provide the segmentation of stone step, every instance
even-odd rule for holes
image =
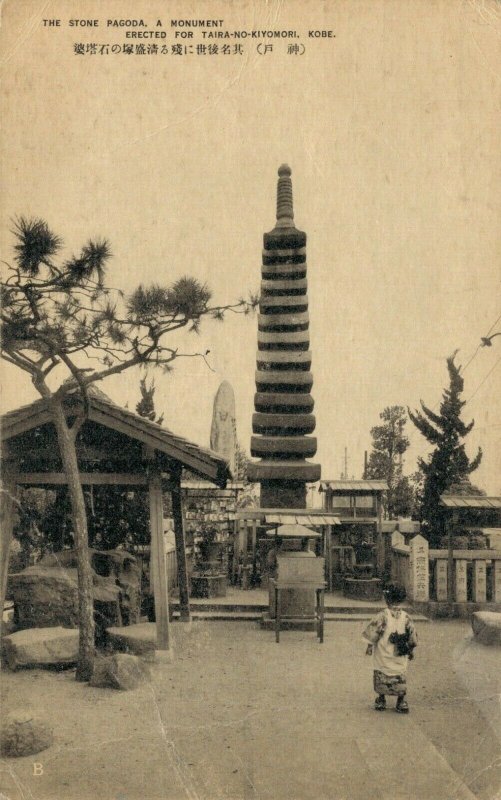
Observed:
[[[236,611],[220,610],[214,611],[191,609],[191,619],[196,620],[219,621],[257,621],[262,622],[264,616],[267,612],[267,608],[260,609],[256,607],[254,611]],[[372,609],[370,613],[359,612],[353,613],[339,613],[325,612],[324,619],[325,622],[361,622],[370,621],[376,613]],[[423,615],[413,614],[412,617],[415,622],[429,622],[428,618],[424,617]],[[172,615],[174,620],[179,618],[179,611],[174,610]],[[311,625],[310,621],[306,620],[304,624]],[[283,623],[286,624],[287,618],[283,618]],[[274,626],[274,620],[270,621]]]
[[[244,619],[246,614],[258,618],[269,609],[268,604],[261,604],[257,605],[245,604],[237,606],[233,604],[218,604],[209,602],[203,604],[191,603],[190,608],[192,616],[199,614],[221,614],[229,615],[229,619],[238,618],[240,614]],[[371,619],[380,610],[380,606],[375,607],[363,606],[356,607],[348,606],[339,606],[325,605],[325,615],[330,619],[347,619],[352,618]],[[428,618],[423,615],[416,612],[411,608],[404,609],[411,615],[413,620],[420,621],[428,621]],[[172,603],[170,607],[174,615],[179,615],[179,603]]]

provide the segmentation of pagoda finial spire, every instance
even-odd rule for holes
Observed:
[[[289,228],[294,227],[293,200],[291,174],[291,168],[286,164],[282,164],[278,169],[277,198],[277,217],[276,228]]]

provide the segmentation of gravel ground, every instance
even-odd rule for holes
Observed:
[[[408,675],[410,716],[374,712],[370,658],[365,657],[360,622],[328,622],[323,646],[308,632],[283,632],[278,646],[271,631],[261,631],[255,624],[242,622],[195,622],[189,630],[179,622],[172,625],[174,659],[153,664],[153,682],[126,694],[75,683],[73,671],[26,670],[2,675],[2,708],[5,713],[20,706],[43,712],[55,729],[55,745],[37,756],[2,761],[0,792],[10,800],[259,800],[478,800],[501,799],[500,683],[501,649],[484,648],[471,641],[469,624],[460,621],[420,624],[420,643]]]

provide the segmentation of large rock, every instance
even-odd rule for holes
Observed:
[[[37,564],[9,577],[9,591],[14,601],[16,624],[19,629],[52,626],[78,627],[78,594],[77,559],[75,550],[66,550],[46,556]],[[138,622],[140,613],[140,568],[135,558],[124,550],[100,551],[91,549],[89,553],[93,574],[96,629],[96,641],[101,642],[106,627]]]
[[[101,688],[110,688],[120,690],[127,690],[134,689],[141,683],[150,679],[151,676],[147,667],[137,656],[119,653],[116,653],[111,656],[99,658],[95,660],[93,674],[90,682],[90,686]]]
[[[9,576],[10,592],[14,602],[16,623],[19,628],[49,627],[59,625],[66,627],[78,627],[78,597],[77,570],[63,567],[35,565],[26,569],[20,573]]]
[[[115,651],[131,654],[142,657],[149,661],[153,661],[155,657],[156,641],[156,624],[148,622],[124,627],[111,627],[107,629],[107,644]]]
[[[52,627],[21,630],[4,637],[2,641],[2,659],[10,669],[14,670],[19,667],[49,665],[61,666],[74,664],[78,661],[79,638],[79,631],[75,629],[67,629],[60,627]]]
[[[501,646],[501,613],[497,612],[481,611],[473,612],[472,619],[472,626],[475,637],[478,642],[487,645],[496,645]]]
[[[17,757],[33,755],[49,747],[53,742],[53,734],[51,729],[43,719],[27,710],[16,710],[7,715],[1,724],[0,739],[0,749],[3,756]]]

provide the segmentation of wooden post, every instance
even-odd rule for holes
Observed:
[[[158,650],[170,650],[169,632],[169,612],[168,587],[163,530],[163,507],[161,478],[159,473],[154,472],[150,474],[149,487],[149,494],[151,550],[150,565],[153,575],[157,645]]]
[[[449,603],[452,603],[454,599],[454,562],[453,551],[454,547],[453,538],[453,530],[457,521],[457,514],[454,509],[451,516],[447,517],[446,525],[447,529],[448,556],[447,579],[447,599]],[[439,599],[437,595],[437,600]]]
[[[496,603],[501,603],[501,560],[494,560],[492,567],[492,601]]]
[[[174,526],[179,594],[180,621],[189,623],[191,618],[190,613],[188,579],[184,525],[181,490],[181,474],[180,472],[175,476],[174,485],[171,491],[172,507]]]
[[[255,576],[256,566],[256,559],[257,537],[257,522],[254,518],[252,521],[252,530],[251,534],[252,538],[252,576]]]
[[[395,583],[401,583],[401,557],[399,553],[393,551],[393,548],[400,548],[405,547],[405,537],[396,529],[391,535],[391,580]]]
[[[324,555],[326,559],[327,569],[327,579],[328,591],[332,593],[333,575],[332,550],[332,526],[328,525],[325,529],[325,551]]]
[[[239,533],[238,521],[236,517],[233,523],[233,556],[231,574],[231,584],[235,586],[238,569],[238,565],[239,545],[238,540],[239,536],[238,531]]]
[[[242,532],[243,536],[242,547],[242,568],[241,589],[248,589],[247,573],[248,555],[248,534],[250,525],[249,520],[244,520]]]
[[[3,612],[6,594],[8,577],[9,559],[12,536],[14,513],[14,506],[17,488],[15,480],[15,466],[6,462],[2,475],[2,480],[0,504],[0,526],[1,530],[0,547],[0,600],[1,604],[0,608]]]
[[[377,532],[376,554],[377,560],[377,573],[378,577],[383,576],[385,571],[385,550],[382,529],[382,505],[381,498],[375,493],[375,497],[377,520],[376,528]]]

